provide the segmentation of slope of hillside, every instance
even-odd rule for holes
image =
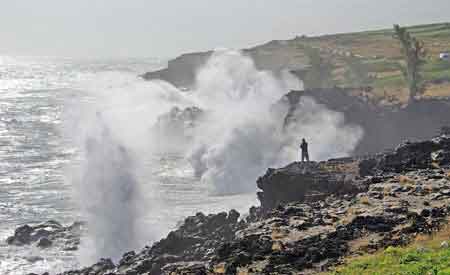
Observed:
[[[382,100],[384,104],[393,104],[406,101],[408,94],[400,67],[401,61],[400,44],[393,37],[393,31],[389,29],[382,30],[311,37],[302,36],[290,40],[272,41],[262,45],[243,50],[244,53],[252,57],[258,69],[271,71],[277,74],[285,70],[292,72],[304,81],[306,88],[324,88],[336,86],[343,87],[371,87],[367,96],[377,101]],[[450,51],[450,23],[435,24],[415,26],[408,28],[412,35],[424,42],[427,53],[426,62],[423,71],[426,84],[425,97],[446,97],[450,95],[450,62],[439,60],[439,53]],[[156,72],[150,72],[143,75],[144,79],[162,79],[170,82],[177,86],[189,88],[194,84],[196,71],[210,56],[211,52],[185,54],[169,61],[167,68]]]

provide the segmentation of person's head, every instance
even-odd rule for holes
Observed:
[[[302,140],[303,143],[306,143],[306,141],[304,137]]]

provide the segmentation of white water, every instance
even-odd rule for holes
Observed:
[[[4,58],[0,60],[0,115],[0,184],[2,200],[0,207],[0,216],[4,222],[0,225],[1,238],[6,238],[18,225],[54,219],[66,223],[79,219],[89,221],[89,230],[78,253],[60,253],[57,248],[44,251],[31,247],[14,247],[0,246],[0,274],[21,274],[29,272],[57,272],[95,262],[98,257],[112,257],[116,259],[129,249],[138,249],[162,237],[182,219],[199,211],[210,213],[235,209],[243,213],[252,205],[257,205],[255,193],[255,179],[269,167],[285,164],[296,159],[298,140],[302,137],[312,140],[311,158],[320,159],[349,153],[362,134],[358,128],[346,125],[342,116],[306,99],[297,114],[303,123],[282,132],[282,114],[270,111],[271,105],[285,93],[287,85],[300,86],[289,75],[282,82],[267,73],[257,71],[251,60],[234,51],[220,51],[199,71],[196,88],[189,93],[180,91],[168,83],[143,81],[135,76],[145,71],[155,69],[159,64],[153,61],[117,60],[104,61],[60,59]],[[174,106],[187,107],[193,105],[209,110],[207,120],[193,133],[194,139],[186,145],[172,144],[175,148],[184,147],[182,152],[162,154],[152,136],[151,130],[158,116]],[[201,167],[201,179],[194,176],[197,167]],[[34,261],[31,256],[41,256],[42,260]],[[343,147],[336,146],[343,141],[348,145]]]

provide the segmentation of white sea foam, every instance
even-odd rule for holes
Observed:
[[[317,160],[349,154],[362,136],[362,130],[357,126],[346,124],[343,115],[327,109],[310,98],[302,98],[293,115],[297,122],[284,128],[284,119],[290,107],[281,101],[278,108],[273,108],[273,104],[279,101],[289,88],[302,88],[288,72],[283,72],[281,79],[268,72],[258,71],[250,58],[238,51],[222,50],[216,52],[198,72],[194,89],[188,92],[182,91],[163,81],[143,81],[130,74],[109,72],[96,75],[96,79],[80,85],[87,95],[88,100],[69,105],[65,124],[69,134],[77,137],[79,147],[83,149],[82,165],[70,173],[81,209],[89,223],[89,231],[80,254],[90,256],[82,258],[82,262],[89,263],[100,257],[112,257],[116,259],[126,250],[139,248],[161,236],[169,229],[158,226],[150,227],[143,217],[150,218],[148,213],[166,213],[168,191],[161,193],[155,178],[147,164],[148,159],[161,152],[154,139],[153,126],[160,115],[169,111],[174,106],[183,107],[196,106],[206,111],[205,119],[191,132],[191,141],[181,144],[169,144],[169,147],[183,148],[182,153],[197,172],[201,184],[211,195],[254,193],[256,186],[255,181],[268,167],[283,165],[298,159],[298,147],[302,136],[310,141],[310,158]],[[226,201],[225,196],[220,209],[227,209]],[[192,187],[179,190],[199,190]],[[203,207],[186,211],[191,213]],[[186,201],[191,197],[177,199]],[[171,213],[172,218],[180,213]],[[172,142],[177,139],[166,138]],[[246,201],[242,205],[252,203]]]

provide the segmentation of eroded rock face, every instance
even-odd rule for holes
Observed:
[[[142,75],[143,78],[147,80],[162,80],[167,81],[176,86],[179,87],[189,88],[193,86],[195,81],[196,71],[203,65],[204,65],[213,52],[209,51],[200,53],[186,54],[180,56],[168,62],[167,68],[152,72],[148,72]]]
[[[257,180],[257,185],[263,191],[258,193],[258,197],[261,203],[262,209],[265,211],[273,209],[279,204],[283,204],[291,202],[316,201],[322,199],[332,194],[336,196],[343,195],[353,195],[362,191],[364,187],[361,181],[356,180],[356,171],[352,171],[351,167],[355,161],[351,159],[339,159],[323,162],[293,163],[283,168],[277,169],[268,169],[265,175],[261,177]],[[348,166],[346,170],[340,170],[336,167],[344,167]]]
[[[93,272],[91,267],[78,271],[70,271],[62,274],[70,275],[125,274],[150,274],[152,275],[163,274],[163,268],[166,270],[199,270],[205,269],[207,261],[214,256],[215,249],[222,243],[230,242],[235,237],[235,232],[243,226],[243,223],[238,221],[240,214],[232,209],[229,213],[224,212],[214,215],[205,215],[199,212],[197,215],[186,218],[180,228],[169,233],[167,237],[157,242],[151,247],[147,247],[139,253],[131,252],[125,253],[117,266],[112,266],[103,273],[99,272]],[[200,273],[184,273],[187,274],[202,274]],[[105,266],[100,263],[99,266]]]
[[[252,207],[246,219],[239,221],[239,214],[235,211],[206,216],[200,213],[185,220],[183,225],[160,241],[138,253],[127,252],[116,266],[104,260],[86,269],[64,273],[64,275],[76,275],[183,274],[315,274],[341,262],[343,257],[366,252],[373,252],[385,246],[406,244],[421,233],[428,234],[438,229],[450,220],[450,165],[441,162],[437,165],[422,166],[436,149],[445,156],[450,150],[446,136],[426,142],[404,144],[390,154],[386,161],[364,166],[365,172],[373,175],[359,176],[362,162],[357,159],[338,159],[320,163],[301,164],[295,163],[280,169],[272,169],[257,182],[265,192],[275,192],[274,199],[263,201],[263,208]],[[266,200],[272,195],[264,194]],[[341,179],[342,174],[348,179]]]
[[[406,106],[381,106],[370,100],[366,100],[361,94],[365,94],[364,89],[352,88],[333,88],[329,89],[313,89],[302,91],[292,91],[284,96],[280,102],[288,102],[290,109],[285,119],[285,127],[288,127],[290,123],[296,123],[294,114],[304,97],[311,97],[319,104],[325,105],[328,109],[341,113],[345,119],[345,122],[350,125],[359,125],[363,130],[365,134],[353,152],[357,155],[374,154],[392,148],[407,139],[416,140],[423,140],[430,139],[439,133],[440,128],[443,134],[448,127],[442,127],[450,124],[450,100],[446,99],[438,100],[433,99],[413,101]]]
[[[69,226],[64,226],[57,222],[51,220],[34,226],[26,225],[21,226],[16,229],[14,235],[10,237],[6,240],[9,245],[14,245],[18,246],[36,244],[37,247],[44,249],[52,246],[56,243],[61,244],[64,250],[77,250],[80,242],[80,238],[84,224],[81,222],[76,222]]]
[[[418,233],[431,233],[447,221],[450,211],[449,205],[450,201],[450,177],[446,176],[448,169],[414,170],[405,174],[394,174],[370,184],[367,191],[351,197],[341,198],[330,196],[323,200],[303,203],[296,202],[280,205],[258,221],[250,223],[244,229],[237,231],[235,240],[230,243],[226,243],[216,250],[216,255],[210,263],[210,272],[223,268],[225,274],[234,274],[239,271],[251,274],[314,274],[338,263],[343,256],[366,252],[372,252],[389,245],[400,245],[408,243]]]

